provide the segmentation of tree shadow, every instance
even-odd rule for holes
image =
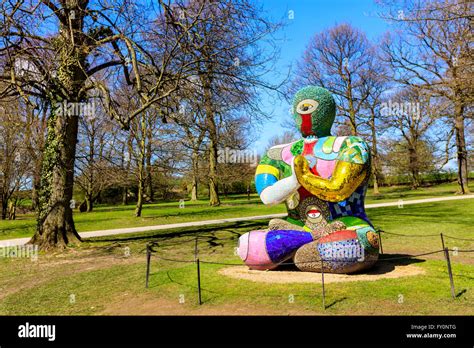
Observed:
[[[342,302],[347,299],[347,297],[344,297],[337,299],[332,302],[324,307],[326,308],[324,309],[327,309],[337,304],[338,303]]]
[[[265,228],[267,223],[266,221],[254,220],[256,221],[238,221],[219,225],[218,227],[214,225],[204,226],[195,226],[184,228],[174,231],[171,229],[167,232],[160,231],[152,232],[136,232],[144,234],[136,236],[129,236],[119,235],[103,237],[95,237],[87,238],[88,243],[119,242],[148,241],[158,243],[168,241],[166,240],[189,236],[197,236],[200,240],[205,239],[211,246],[224,244],[218,242],[220,238],[214,234],[218,232],[230,233],[233,239],[237,240],[243,232],[241,233],[234,230],[254,229]],[[208,236],[204,234],[209,233]]]
[[[425,260],[411,257],[411,255],[405,254],[381,254],[377,262],[369,269],[358,271],[349,274],[353,275],[362,274],[375,275],[379,275],[388,273],[393,272],[396,266],[405,266],[407,265],[425,262]],[[272,272],[282,271],[291,272],[301,272],[296,266],[295,264],[289,262],[283,264],[272,270]]]
[[[352,273],[350,274],[360,274],[379,275],[389,273],[395,270],[395,266],[406,266],[411,264],[415,264],[427,261],[422,259],[412,257],[408,254],[380,254],[378,260],[373,267],[368,270],[364,270]]]

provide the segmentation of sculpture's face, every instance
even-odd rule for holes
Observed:
[[[321,87],[311,86],[307,86],[298,91],[295,96],[293,102],[293,114],[298,128],[304,137],[313,135],[319,137],[330,136],[330,130],[334,121],[336,108],[335,102],[330,92]]]
[[[322,214],[318,206],[309,206],[306,210],[306,215],[307,221],[308,221],[314,224],[321,223],[323,220],[324,219]]]

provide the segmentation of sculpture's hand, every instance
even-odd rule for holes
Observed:
[[[307,160],[301,155],[297,155],[294,161],[294,168],[298,182],[308,191],[318,198],[332,202],[337,202],[342,201],[350,196],[369,174],[368,163],[361,164],[342,161],[338,161],[334,171],[330,179],[325,179],[315,175],[311,172]]]

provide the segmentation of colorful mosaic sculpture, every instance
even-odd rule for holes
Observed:
[[[309,86],[297,92],[294,98],[293,107],[294,118],[303,138],[290,144],[277,145],[269,149],[256,169],[255,185],[262,201],[269,205],[286,202],[288,216],[285,220],[277,219],[271,220],[267,230],[252,231],[240,236],[238,254],[249,268],[262,270],[273,269],[285,262],[294,262],[300,270],[305,271],[339,273],[350,273],[368,269],[378,260],[378,236],[364,210],[364,199],[370,172],[370,153],[368,145],[358,136],[331,136],[330,131],[335,118],[336,106],[332,96],[325,88]]]

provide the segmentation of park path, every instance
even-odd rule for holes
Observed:
[[[101,230],[79,233],[82,238],[101,237],[106,236],[137,233],[141,232],[165,230],[198,226],[215,225],[223,224],[231,222],[247,221],[285,217],[287,213],[282,213],[278,214],[274,214],[232,218],[187,222],[161,225],[136,227],[117,229]],[[471,195],[463,196],[442,197],[412,200],[401,200],[393,202],[366,204],[365,207],[367,209],[383,207],[399,206],[401,207],[407,205],[428,203],[435,202],[466,199],[474,199],[474,194]],[[0,240],[0,247],[16,246],[25,244],[31,238],[16,238],[18,239]]]

